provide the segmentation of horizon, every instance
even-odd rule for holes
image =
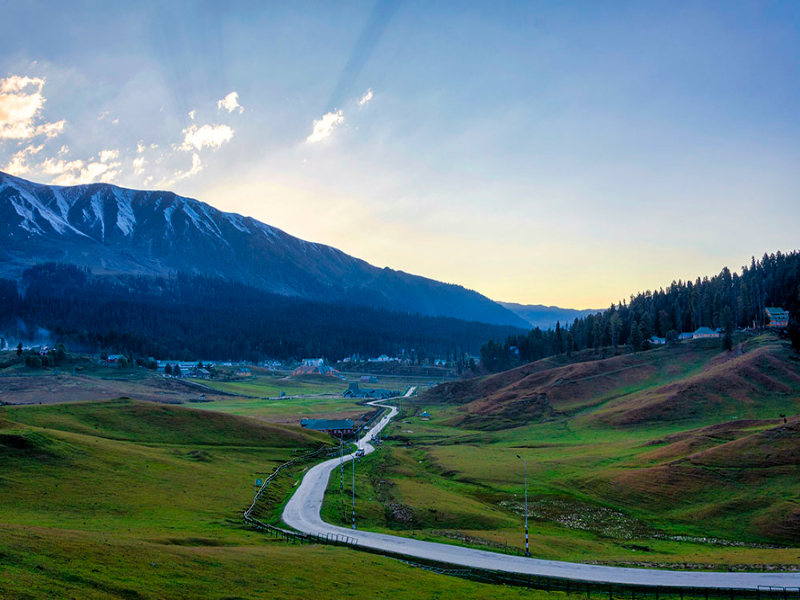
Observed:
[[[37,3],[4,7],[10,22],[37,23],[40,36],[16,28],[0,42],[0,171],[46,184],[107,183],[137,189],[163,189],[262,221],[302,239],[332,246],[369,263],[464,286],[497,301],[602,310],[637,293],[747,265],[753,256],[796,250],[800,118],[796,110],[800,45],[792,30],[800,23],[800,6],[791,3],[726,5],[721,3],[616,4],[613,11],[586,2],[563,6],[502,4],[491,8],[476,4],[428,6],[412,2],[365,2],[333,7],[320,3],[300,7],[240,5],[226,11],[210,5],[181,3],[147,9],[85,5],[67,8]]]

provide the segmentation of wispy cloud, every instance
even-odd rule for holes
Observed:
[[[194,120],[196,115],[196,110],[193,110],[189,112],[188,115],[191,120]]]
[[[101,162],[106,163],[114,160],[119,157],[119,150],[103,150],[99,152],[99,158]]]
[[[358,102],[359,106],[363,106],[367,104],[373,97],[373,92],[371,88],[364,93],[364,94]]]
[[[206,124],[199,128],[195,125],[192,125],[183,131],[184,137],[184,142],[179,146],[179,150],[190,151],[193,149],[200,150],[206,147],[217,149],[224,143],[230,141],[235,131],[227,125],[210,125]]]
[[[146,163],[145,157],[141,156],[135,159],[134,159],[132,163],[134,168],[134,175],[142,175],[144,172],[144,166]]]
[[[238,102],[238,93],[235,91],[233,91],[224,98],[218,101],[218,109],[222,109],[227,110],[228,113],[232,113],[234,110],[238,110],[239,114],[243,113],[244,109]]]
[[[39,169],[46,174],[57,176],[52,180],[52,184],[63,185],[79,185],[97,182],[110,183],[117,179],[121,171],[121,162],[113,162],[91,161],[87,163],[80,160],[69,161],[57,160],[51,158],[38,165]]]
[[[8,164],[4,167],[4,171],[12,175],[20,176],[30,172],[30,166],[27,161],[29,156],[35,155],[43,149],[44,145],[35,146],[31,145],[15,153],[12,157]]]
[[[158,144],[152,143],[149,146],[143,143],[143,140],[140,140],[137,144],[137,153],[140,154],[144,153],[148,149],[152,150],[158,148]]]
[[[331,136],[335,127],[345,121],[342,110],[337,110],[339,111],[326,113],[321,119],[314,120],[312,133],[306,138],[306,143],[318,143]]]
[[[38,124],[37,121],[41,120],[41,111],[46,100],[42,93],[45,82],[44,78],[35,78],[16,76],[0,79],[0,138],[9,139],[30,139],[40,135],[45,135],[48,139],[56,136],[63,131],[66,121]]]
[[[182,179],[187,178],[196,174],[202,170],[202,163],[199,155],[195,152],[192,156],[192,165],[190,169],[184,172],[179,171],[175,173],[175,179],[174,181]]]

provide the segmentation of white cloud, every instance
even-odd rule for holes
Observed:
[[[60,175],[68,172],[77,171],[84,167],[84,162],[81,160],[67,161],[50,158],[36,166],[45,174],[50,175]]]
[[[62,156],[67,154],[69,153],[69,149],[67,145],[62,145],[61,149],[58,151],[58,155]]]
[[[217,149],[224,143],[230,141],[235,131],[226,125],[204,125],[199,128],[195,125],[191,125],[188,129],[183,130],[184,136],[184,142],[179,148],[180,150],[189,151],[193,149],[200,150],[205,147],[209,147],[213,149]]]
[[[26,174],[30,171],[30,166],[27,161],[28,157],[36,154],[43,149],[44,144],[37,146],[30,145],[14,154],[8,164],[4,167],[4,171],[12,175],[19,176]]]
[[[358,102],[359,106],[363,106],[367,104],[373,97],[373,92],[370,87]]]
[[[118,125],[119,123],[119,117],[115,118],[111,121],[112,125]]]
[[[334,128],[345,121],[342,110],[335,112],[330,112],[326,114],[320,119],[314,121],[312,134],[307,137],[306,143],[317,143],[329,137],[333,132]]]
[[[144,144],[142,140],[140,140],[137,144],[137,153],[140,154],[144,153],[148,149],[152,150],[158,148],[157,144],[153,143],[148,146]]]
[[[51,158],[36,166],[47,175],[57,175],[51,182],[57,185],[78,185],[98,182],[109,183],[114,181],[119,176],[121,163],[117,162],[93,162],[85,163],[81,160],[69,161],[57,160]]]
[[[238,102],[238,92],[233,91],[224,98],[218,101],[218,109],[225,109],[229,113],[233,112],[234,110],[238,110],[239,114],[243,113],[244,109]]]
[[[192,156],[192,168],[185,172],[175,172],[176,180],[183,179],[194,175],[201,171],[203,167],[199,155],[195,152]]]
[[[46,81],[42,78],[35,78],[15,76],[11,76],[0,80],[0,139],[30,139],[39,135],[44,135],[48,138],[55,137],[64,129],[65,121],[36,125],[35,122],[40,119],[41,110],[46,100],[41,92]]]
[[[196,110],[193,110],[189,112],[188,115],[189,116],[191,120],[195,120]]]
[[[119,150],[103,150],[99,152],[99,158],[101,162],[106,163],[116,159],[119,157]]]
[[[144,166],[146,163],[145,157],[140,157],[133,160],[134,174],[136,175],[140,175],[144,173]]]

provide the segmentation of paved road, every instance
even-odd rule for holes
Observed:
[[[682,587],[735,588],[755,589],[761,586],[800,587],[800,574],[776,573],[689,572],[611,567],[511,556],[497,553],[370,532],[358,531],[325,523],[320,516],[320,510],[330,475],[339,465],[340,458],[336,458],[317,465],[309,470],[294,495],[287,504],[283,513],[284,522],[299,531],[310,534],[350,536],[357,539],[359,545],[414,557],[470,567],[534,575],[540,575],[606,583],[634,584]],[[368,440],[380,432],[397,413],[397,408],[390,406],[390,413],[368,431],[358,444],[368,454],[375,450]],[[351,453],[343,458],[347,462],[354,457]],[[358,504],[356,504],[356,519],[358,519]],[[374,405],[380,401],[368,403]]]

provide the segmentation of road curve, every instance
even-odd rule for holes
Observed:
[[[371,532],[360,531],[328,524],[321,519],[320,510],[331,473],[339,466],[340,459],[336,458],[317,465],[308,471],[284,510],[282,517],[286,524],[301,532],[309,534],[349,536],[358,539],[358,545],[398,554],[462,566],[515,573],[555,577],[605,583],[647,585],[668,587],[729,588],[753,589],[769,586],[793,588],[800,587],[800,573],[741,573],[674,571],[613,567],[528,558]],[[369,442],[372,436],[380,432],[397,413],[397,408],[389,406],[390,411],[357,442],[367,455],[375,450]],[[353,460],[354,453],[344,456],[345,461]],[[375,406],[380,400],[368,403]],[[356,521],[358,518],[358,506],[356,506]]]

